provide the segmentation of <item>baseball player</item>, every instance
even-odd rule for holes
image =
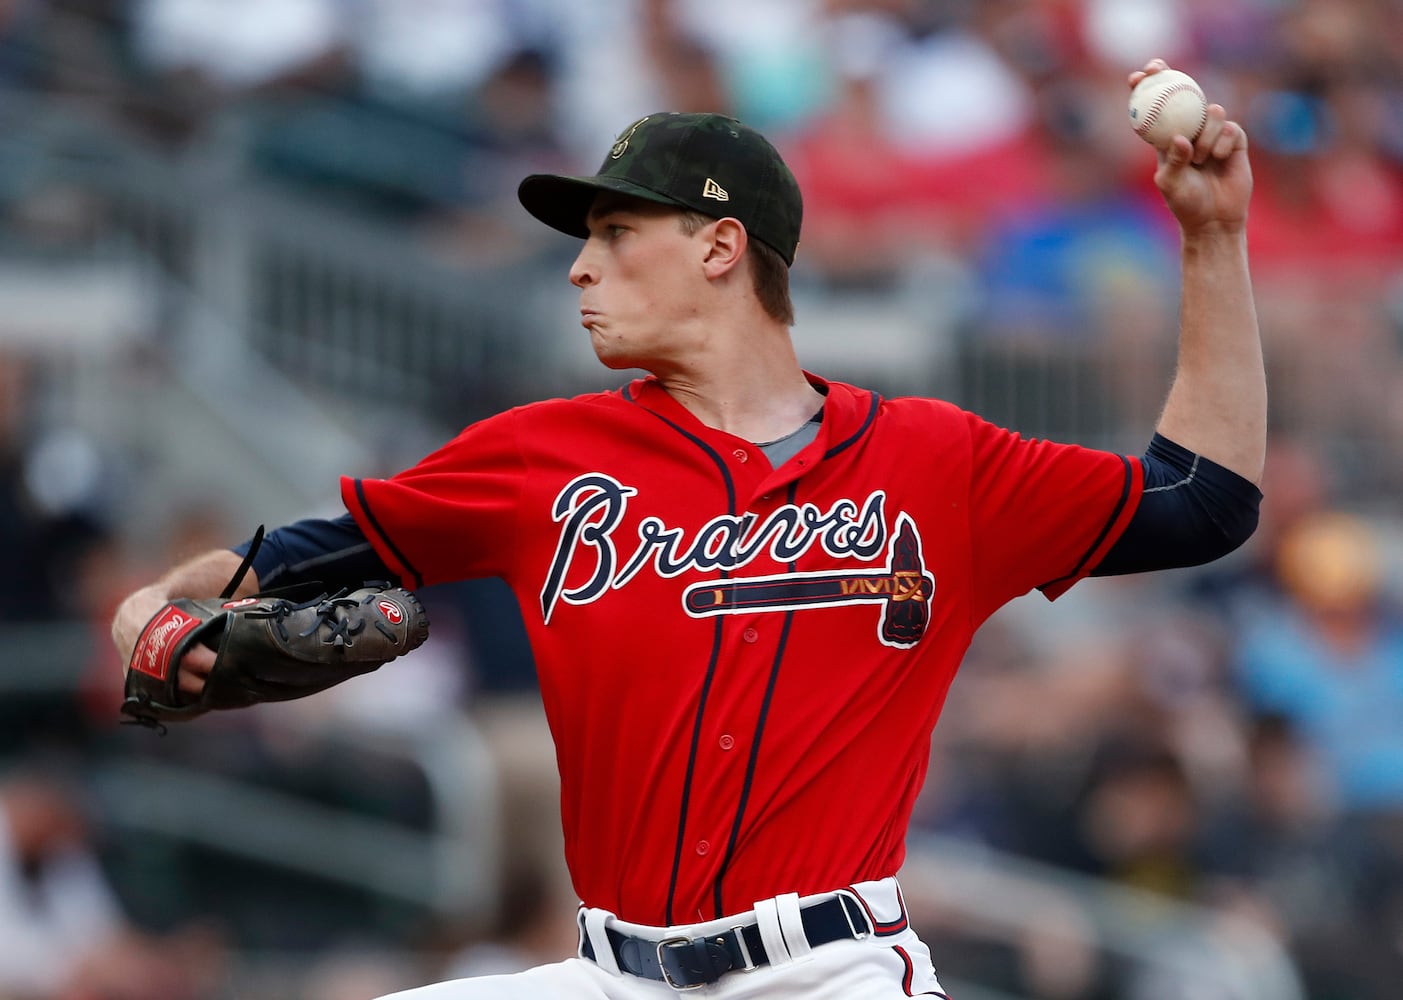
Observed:
[[[1245,133],[1215,104],[1200,136],[1160,152],[1155,182],[1182,228],[1182,319],[1178,369],[1152,443],[1140,458],[1022,438],[938,399],[890,399],[801,370],[792,344],[787,275],[800,241],[801,196],[792,174],[766,139],[737,121],[714,114],[650,114],[620,132],[593,177],[529,176],[518,195],[531,215],[584,241],[568,277],[579,290],[580,322],[603,365],[649,373],[612,391],[527,405],[478,422],[414,466],[387,479],[343,479],[346,516],[271,531],[238,594],[304,580],[394,579],[409,588],[496,574],[511,584],[525,617],[558,756],[567,860],[580,901],[578,956],[514,975],[445,982],[394,995],[399,1000],[524,997],[646,1000],[697,989],[708,997],[881,998],[944,996],[928,951],[910,925],[895,875],[945,693],[976,628],[1000,606],[1035,587],[1053,599],[1084,577],[1203,563],[1236,548],[1255,528],[1265,441],[1265,386],[1244,238],[1251,181]],[[248,547],[201,555],[127,598],[113,622],[114,639],[126,655],[150,615],[172,596],[216,593]],[[193,698],[213,660],[198,648],[181,661],[180,688]],[[1128,79],[1163,70],[1158,60]]]

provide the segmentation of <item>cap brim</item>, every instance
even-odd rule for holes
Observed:
[[[533,174],[525,178],[518,187],[518,199],[532,216],[558,231],[580,238],[588,238],[587,216],[596,196],[603,190],[669,205],[681,205],[676,200],[624,179],[598,176],[583,177],[546,174]]]

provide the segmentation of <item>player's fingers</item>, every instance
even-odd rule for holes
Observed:
[[[1213,146],[1212,156],[1219,159],[1226,159],[1238,150],[1246,148],[1246,135],[1244,130],[1234,122],[1225,120]]]
[[[181,692],[192,695],[198,695],[203,689],[206,679],[213,667],[216,657],[214,651],[202,646],[197,646],[189,651],[181,660],[178,675],[178,685]]]
[[[1217,104],[1210,104],[1207,108],[1204,124],[1194,142],[1194,163],[1203,164],[1211,157],[1216,155],[1216,146],[1221,137],[1226,120],[1225,108]]]
[[[1185,166],[1193,160],[1195,153],[1195,147],[1192,141],[1182,135],[1175,135],[1172,140],[1170,145],[1166,151],[1166,156],[1170,163],[1179,166]]]
[[[1161,189],[1167,191],[1176,186],[1178,177],[1193,160],[1194,146],[1185,136],[1176,135],[1168,146],[1158,151],[1159,165],[1156,174],[1156,181]]]
[[[1156,58],[1148,61],[1142,69],[1131,72],[1127,78],[1129,88],[1132,89],[1148,75],[1167,69],[1169,65],[1162,59]]]

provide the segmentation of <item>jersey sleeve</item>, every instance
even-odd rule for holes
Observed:
[[[407,584],[416,587],[473,578],[507,575],[517,533],[524,464],[518,444],[515,418],[510,411],[474,424],[416,465],[387,479],[342,477],[340,490],[344,504],[384,562]]]
[[[1090,573],[1124,530],[1139,503],[1144,473],[1137,458],[1098,450],[1023,437],[971,415],[971,470],[970,525],[973,557],[974,609],[979,622],[1010,600],[1036,587],[1053,600]]]

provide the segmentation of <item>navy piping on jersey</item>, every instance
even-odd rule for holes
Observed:
[[[756,723],[741,792],[732,828],[714,886],[715,917],[718,919],[728,913],[723,904],[722,883],[737,845],[757,766],[762,738],[787,645],[787,641],[794,618],[794,610],[785,613],[778,645]],[[797,504],[797,482],[791,482],[787,491],[787,500],[790,505]],[[797,560],[790,560],[788,568],[792,574],[797,568]]]
[[[414,589],[423,588],[423,579],[420,573],[405,556],[394,542],[385,532],[379,523],[365,495],[362,480],[356,479],[355,484],[356,495],[370,527],[373,528],[398,561],[411,575]]]
[[[724,615],[717,618],[713,635],[713,648],[706,672],[696,712],[681,798],[673,868],[670,879],[665,910],[665,923],[670,925],[674,924],[673,908],[686,834],[686,824],[705,711],[722,646]],[[666,417],[650,410],[656,417],[699,448],[714,462],[720,472],[727,491],[727,513],[736,516],[736,489],[728,468],[719,454],[704,441]],[[729,578],[729,572],[722,569],[721,579]]]
[[[877,392],[870,392],[871,401],[868,413],[863,422],[857,430],[845,440],[831,447],[824,455],[825,460],[833,457],[854,444],[865,435],[874,422],[882,399]]]
[[[1128,501],[1133,480],[1133,470],[1129,459],[1121,456],[1125,474],[1121,495],[1107,520],[1095,539],[1085,552],[1075,567],[1070,573],[1039,585],[1039,589],[1052,586],[1064,580],[1074,578],[1079,575],[1088,561],[1102,543],[1120,516]]]

